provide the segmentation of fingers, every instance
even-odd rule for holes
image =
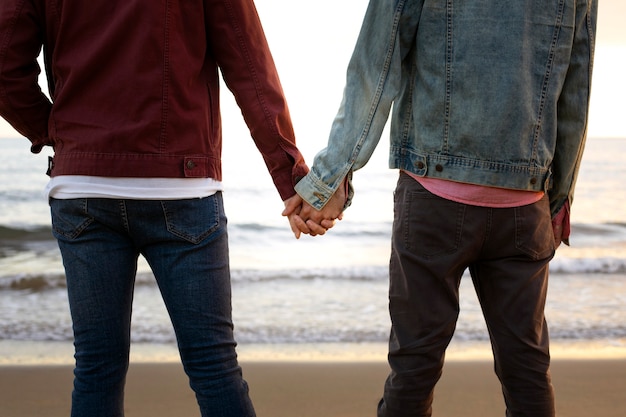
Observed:
[[[321,226],[327,230],[332,228],[335,225],[336,221],[337,220],[325,219],[320,223]],[[337,219],[341,220],[340,218]]]
[[[311,234],[311,231],[307,225],[307,223],[298,215],[293,215],[294,224],[299,232],[306,234]]]
[[[328,229],[310,219],[305,221],[302,217],[298,215],[294,215],[294,224],[297,228],[299,232],[310,235],[310,236],[314,237],[318,235],[324,235]]]
[[[288,216],[293,213],[297,213],[301,210],[303,199],[297,194],[293,194],[295,195],[284,201],[285,208],[282,213],[282,216]]]
[[[336,224],[336,219],[323,219],[318,224],[315,220],[311,219],[304,221],[298,215],[299,221],[298,219],[299,230],[303,233],[308,234],[312,236],[323,235]],[[303,229],[306,228],[306,231]]]
[[[298,215],[302,208],[302,203],[303,201],[299,195],[295,193],[295,195],[284,201],[285,208],[281,214],[287,217],[292,231],[296,239],[299,239],[303,230],[306,234],[308,231],[304,222]]]
[[[335,225],[335,220],[329,219],[324,219],[318,222],[312,219],[307,219],[306,221],[299,215],[295,215],[290,216],[290,223],[292,230],[298,239],[300,234],[307,234],[313,237],[320,235],[324,235],[327,231]]]
[[[317,210],[302,200],[303,199],[297,194],[284,201],[285,206],[282,215],[287,217],[293,234],[296,239],[300,238],[301,234],[307,234],[311,236],[324,235],[328,230],[334,226],[337,219],[340,220],[344,217],[340,209],[327,207],[322,210]]]
[[[306,223],[307,227],[309,228],[310,232],[309,234],[312,236],[320,235],[324,235],[328,229],[323,226],[317,223],[316,223],[312,220],[308,220]]]
[[[301,232],[297,225],[293,216],[288,216],[290,227],[296,239],[299,239],[301,235]]]

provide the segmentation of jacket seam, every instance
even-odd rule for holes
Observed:
[[[446,39],[446,49],[445,72],[446,79],[445,84],[445,95],[443,137],[443,152],[448,154],[449,148],[450,122],[451,118],[451,102],[453,82],[452,81],[452,59],[454,50],[453,35],[453,4],[452,0],[448,0],[446,7],[446,18],[447,22]]]
[[[397,4],[394,16],[392,28],[387,44],[386,52],[382,70],[377,83],[376,92],[370,106],[367,118],[365,122],[364,127],[352,153],[346,174],[347,174],[357,158],[372,126],[373,119],[381,99],[385,84],[388,78],[393,54],[395,47],[402,11],[404,7],[405,1],[401,0]]]
[[[267,106],[263,92],[259,80],[257,69],[251,58],[250,49],[248,46],[242,33],[241,27],[233,10],[232,1],[227,1],[226,7],[230,16],[237,38],[239,44],[246,63],[250,72],[255,89],[256,95],[264,115],[264,119],[272,133],[278,137],[278,132],[274,123],[272,123],[272,116]]]
[[[565,0],[560,0],[558,7],[557,18],[555,23],[554,30],[547,61],[546,64],[546,69],[542,85],[539,105],[537,113],[537,122],[533,136],[532,151],[532,155],[528,163],[531,164],[538,159],[538,144],[543,122],[543,117],[548,91],[549,83],[551,79],[558,40],[561,30],[565,4]]]
[[[170,54],[170,31],[171,19],[170,0],[166,0],[165,5],[164,33],[163,58],[163,62],[162,75],[163,79],[162,88],[162,101],[161,124],[160,128],[159,151],[161,154],[166,152],[167,125],[169,105],[169,76]]]

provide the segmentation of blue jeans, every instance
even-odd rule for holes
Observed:
[[[65,269],[75,341],[75,375],[72,399],[72,417],[115,417],[124,415],[124,385],[129,362],[131,312],[138,255],[143,255],[153,271],[174,328],[183,365],[204,417],[245,417],[256,416],[236,356],[231,315],[231,291],[226,223],[221,192],[202,199],[162,201],[95,199],[50,200],[53,230],[61,251]]]
[[[548,283],[548,263],[555,252],[547,196],[535,204],[519,207],[498,209],[465,205],[435,196],[406,174],[402,173],[396,189],[390,270],[389,306],[392,324],[389,346],[389,361],[391,372],[386,382],[384,395],[379,405],[378,417],[430,417],[435,385],[441,376],[446,349],[454,333],[459,312],[459,284],[464,270],[469,269],[487,325],[495,361],[495,371],[502,385],[507,417],[554,417],[554,398],[549,371],[550,359],[548,330],[544,315]]]

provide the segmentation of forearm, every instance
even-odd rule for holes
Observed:
[[[347,72],[346,85],[342,102],[331,129],[327,147],[316,155],[310,174],[295,187],[301,197],[316,209],[321,209],[343,182],[344,178],[351,180],[353,172],[364,166],[369,160],[378,143],[388,118],[392,104],[400,89],[402,60],[410,46],[413,36],[406,36],[415,32],[416,19],[406,17],[415,15],[412,10],[406,11],[406,7],[414,8],[417,1],[403,1],[381,0],[370,2]],[[348,206],[352,197],[352,187],[349,185]]]
[[[218,1],[206,1],[206,15],[209,20],[208,42],[226,83],[235,97],[257,147],[261,153],[281,197],[284,200],[295,194],[294,187],[296,182],[308,173],[308,169],[300,152],[296,146],[295,136],[289,111],[277,71],[260,21],[254,4],[251,0],[237,1],[227,0]]]
[[[597,15],[597,0],[590,0],[589,8],[578,11],[570,65],[558,103],[558,123],[556,149],[552,166],[553,174],[553,188],[549,190],[551,213],[553,217],[558,213],[567,201],[571,205],[573,201],[573,192],[577,177],[586,138],[595,39]]]

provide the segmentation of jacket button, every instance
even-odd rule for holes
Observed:
[[[322,195],[322,194],[318,192],[314,192],[313,195],[322,203],[326,201],[326,197]]]
[[[190,170],[195,168],[196,166],[196,165],[192,160],[188,160],[190,161],[187,161],[186,165],[187,169],[191,169]]]
[[[421,161],[417,163],[417,168],[419,169],[423,169],[425,166],[425,164]]]
[[[435,168],[437,172],[442,172],[443,170],[443,166],[441,164],[437,164]]]
[[[534,185],[537,183],[537,178],[531,178],[530,182],[533,186]]]

